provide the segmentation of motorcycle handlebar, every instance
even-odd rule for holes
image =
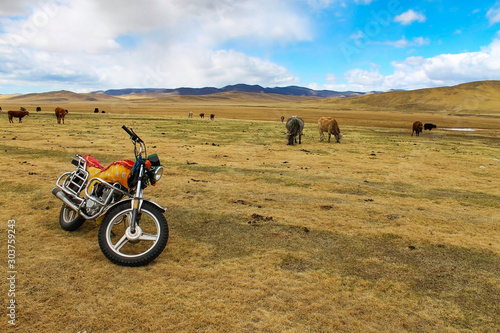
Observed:
[[[129,134],[131,139],[136,142],[140,142],[139,143],[143,142],[132,130],[128,128],[124,125],[122,125],[122,129],[123,129]]]

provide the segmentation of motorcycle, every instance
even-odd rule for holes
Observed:
[[[73,172],[65,172],[58,179],[52,193],[63,202],[59,217],[59,223],[62,229],[68,231],[75,231],[87,220],[101,221],[98,233],[98,242],[101,250],[107,259],[116,264],[124,266],[142,266],[148,264],[160,255],[167,244],[169,233],[167,222],[163,214],[167,210],[154,201],[143,198],[143,191],[149,185],[155,186],[162,176],[163,170],[157,154],[147,155],[145,142],[132,130],[123,125],[122,127],[129,135],[134,145],[135,162],[128,160],[119,160],[105,167],[96,159],[90,155],[83,156],[76,154],[72,159],[71,163],[77,167]]]

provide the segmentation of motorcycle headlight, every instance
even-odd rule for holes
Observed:
[[[155,167],[154,175],[155,183],[160,180],[163,174],[163,168],[162,166],[159,166]]]

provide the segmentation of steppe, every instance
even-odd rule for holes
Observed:
[[[0,97],[0,217],[3,276],[7,279],[7,246],[9,221],[15,221],[15,326],[8,324],[9,284],[3,283],[1,331],[24,332],[496,332],[500,330],[500,82],[486,81],[451,87],[386,93],[347,99],[325,99],[259,94],[227,93],[204,96],[136,96],[112,97],[101,94],[77,94],[67,91]],[[170,239],[164,252],[147,267],[129,268],[113,265],[99,252],[96,221],[88,221],[76,232],[65,232],[57,224],[61,203],[50,193],[59,175],[74,168],[69,162],[74,154],[92,154],[107,164],[119,158],[133,158],[133,146],[120,125],[130,126],[148,143],[148,153],[158,153],[166,172],[157,186],[145,189],[145,196],[168,208],[165,214],[170,228]],[[316,124],[320,116],[335,116],[344,135],[342,144],[320,142]],[[287,146],[281,116],[300,115],[306,122],[302,145]],[[437,124],[437,129],[411,137],[411,125],[415,120]],[[24,107],[31,112],[21,123],[9,123],[5,111]],[[64,125],[57,125],[54,110],[58,105],[69,110]],[[198,113],[215,114],[215,120],[200,119]],[[95,107],[106,113],[93,113]]]

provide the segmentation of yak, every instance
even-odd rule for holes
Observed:
[[[299,138],[298,143],[301,144],[301,136],[303,135],[304,121],[300,118],[296,116],[293,116],[288,119],[286,123],[287,133],[287,145],[292,145],[297,142],[297,135]]]
[[[415,121],[412,126],[412,137],[415,132],[417,137],[418,137],[423,130],[423,126],[422,122],[418,121]]]
[[[320,136],[320,141],[324,141],[324,132],[328,133],[328,143],[330,143],[330,139],[332,134],[333,134],[337,143],[340,143],[343,136],[340,132],[337,121],[334,118],[330,117],[321,117],[318,121],[318,125]]]

